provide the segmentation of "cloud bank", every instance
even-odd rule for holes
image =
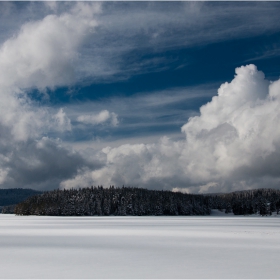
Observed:
[[[60,135],[71,132],[72,128],[71,121],[62,107],[57,109],[42,105],[39,101],[30,98],[29,91],[33,89],[38,89],[43,99],[48,99],[48,90],[60,86],[68,86],[76,82],[79,77],[76,73],[75,65],[81,44],[86,40],[87,34],[91,34],[97,25],[94,15],[100,11],[100,5],[93,3],[78,3],[71,6],[70,10],[60,15],[48,15],[41,20],[25,23],[16,35],[5,41],[0,48],[0,132],[1,136],[0,143],[0,179],[1,187],[31,187],[37,189],[50,189],[57,188],[62,180],[71,178],[81,170],[88,168],[94,169],[100,167],[101,163],[94,159],[89,160],[67,147],[58,139]]]
[[[106,165],[100,169],[79,174],[73,179],[62,182],[61,187],[72,187],[83,184],[87,185],[91,182],[101,182],[106,185],[112,184],[119,185],[130,185],[158,189],[170,189],[194,192],[224,191],[239,190],[244,188],[279,187],[280,177],[280,172],[277,167],[280,163],[280,131],[279,127],[280,115],[280,80],[273,82],[266,80],[264,74],[254,65],[248,65],[237,68],[235,77],[231,82],[222,84],[218,90],[218,94],[208,103],[201,107],[199,116],[191,117],[181,130],[187,138],[183,141],[170,141],[167,137],[163,137],[159,142],[152,144],[125,145],[115,148],[106,148],[101,151],[106,157]]]

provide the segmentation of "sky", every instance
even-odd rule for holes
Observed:
[[[128,186],[160,190],[168,190],[192,193],[226,192],[259,188],[280,188],[280,37],[280,2],[68,2],[0,2],[0,188],[30,188],[40,190],[67,189],[101,185]]]

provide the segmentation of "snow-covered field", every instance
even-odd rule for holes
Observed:
[[[0,243],[1,261],[0,278],[148,278],[280,278],[280,219],[276,217],[245,217],[223,216],[197,217],[37,217],[33,216],[25,217],[20,217],[12,215],[0,215]]]

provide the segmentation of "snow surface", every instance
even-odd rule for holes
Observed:
[[[280,217],[243,217],[229,216],[182,217],[55,217],[0,215],[0,243],[1,261],[0,278],[139,278],[258,278],[280,278]],[[214,215],[222,215],[215,210]]]

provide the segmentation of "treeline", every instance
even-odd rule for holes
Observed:
[[[245,215],[258,214],[263,216],[270,215],[275,211],[279,215],[280,207],[280,190],[270,189],[257,189],[255,190],[251,190],[235,192],[225,194],[211,195],[206,195],[210,198],[209,200],[209,204],[212,209],[216,209],[225,210],[225,213],[230,213],[232,212],[236,215]]]
[[[159,191],[127,187],[119,188],[111,187],[106,189],[102,187],[95,187],[79,189],[63,190],[55,190],[31,197],[16,205],[14,212],[18,215],[38,215],[61,216],[91,216],[96,215],[103,216],[114,215],[118,216],[133,215],[137,216],[152,215],[208,215],[212,212],[209,203],[210,197],[199,195],[195,195],[171,192],[172,191]]]
[[[9,213],[13,212],[18,215],[38,215],[61,216],[73,216],[114,215],[118,216],[133,215],[139,216],[148,215],[209,215],[212,209],[216,209],[237,215],[247,215],[256,214],[264,216],[270,215],[275,211],[278,215],[280,211],[280,190],[270,189],[261,189],[251,190],[221,194],[194,195],[168,191],[159,191],[127,187],[119,188],[111,187],[107,189],[98,186],[89,188],[65,190],[56,190],[32,196],[13,207],[2,209]]]

